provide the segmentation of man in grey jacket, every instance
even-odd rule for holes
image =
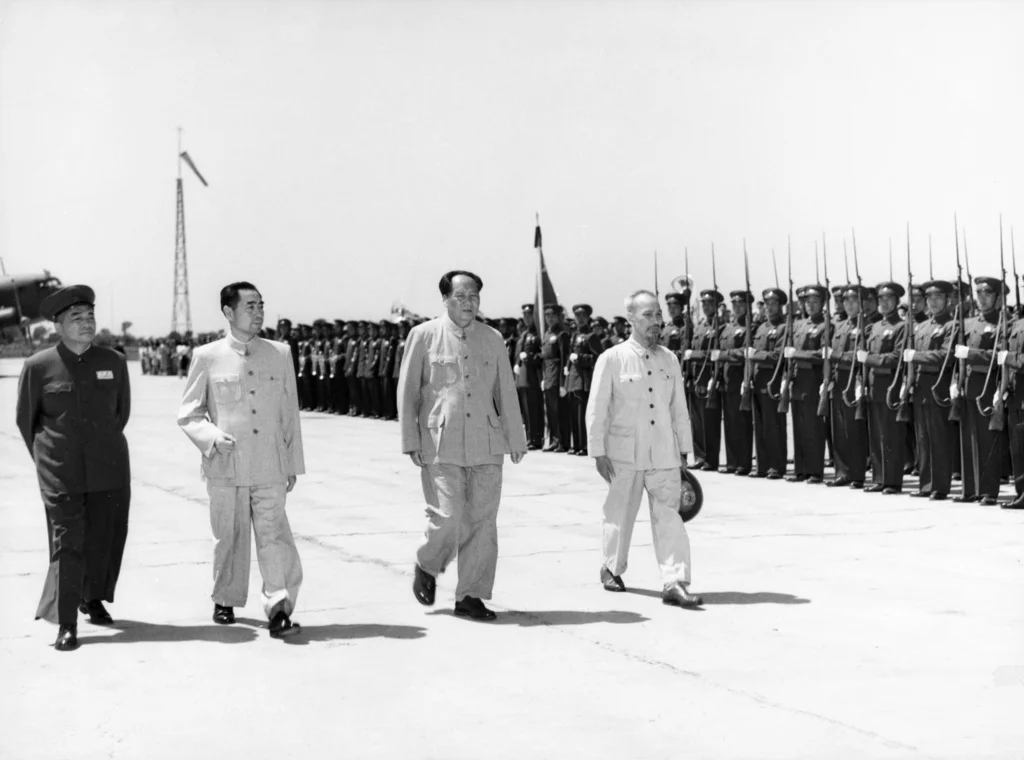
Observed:
[[[446,273],[438,283],[446,313],[409,331],[399,378],[398,405],[403,450],[420,469],[429,518],[425,539],[418,550],[413,590],[420,604],[434,604],[437,577],[458,554],[458,581],[454,614],[476,620],[492,620],[496,616],[481,601],[491,598],[497,561],[496,517],[500,499],[503,457],[509,453],[514,464],[520,462],[528,449],[514,379],[502,335],[476,319],[480,303],[481,278],[469,272],[458,270]]]
[[[210,498],[211,520],[214,536],[214,621],[222,625],[235,622],[233,607],[246,605],[250,564],[250,520],[255,531],[257,558],[263,579],[262,602],[271,637],[280,638],[298,632],[298,625],[290,621],[302,578],[302,569],[285,510],[286,494],[293,489],[298,475],[305,473],[295,373],[289,345],[257,337],[263,324],[264,306],[260,293],[250,282],[235,282],[221,289],[221,309],[231,328],[223,339],[197,348],[190,367],[177,423],[202,453],[202,471]]]

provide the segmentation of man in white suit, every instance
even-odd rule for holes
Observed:
[[[644,489],[648,494],[655,554],[660,567],[663,603],[681,606],[701,605],[701,598],[687,591],[690,580],[690,546],[684,524],[678,512],[681,493],[681,470],[694,446],[679,360],[669,349],[658,344],[663,323],[658,299],[651,291],[638,290],[625,299],[626,317],[633,329],[629,339],[601,353],[596,363],[586,415],[589,455],[595,458],[598,472],[610,485],[604,505],[602,584],[609,591],[626,591],[621,575],[626,569],[631,536]]]
[[[302,578],[302,569],[285,511],[286,493],[292,491],[298,475],[305,473],[295,376],[289,345],[257,337],[263,325],[264,305],[259,291],[249,282],[235,282],[221,289],[221,309],[231,328],[225,338],[195,349],[177,422],[202,453],[202,473],[209,493],[214,545],[214,621],[220,624],[234,623],[234,607],[246,604],[249,581],[251,521],[255,534],[257,557],[263,580],[262,603],[271,636],[278,639],[298,632],[299,628],[291,619]]]

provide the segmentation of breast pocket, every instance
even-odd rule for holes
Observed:
[[[242,390],[240,378],[238,374],[221,374],[211,376],[214,398],[218,405],[228,406],[234,404],[240,403],[242,399]]]
[[[430,357],[430,384],[437,387],[453,384],[458,381],[458,370],[457,361],[454,356],[446,355],[435,355]]]
[[[69,411],[73,398],[74,385],[70,382],[54,381],[44,385],[42,396],[42,406],[44,414],[49,417],[59,417]]]

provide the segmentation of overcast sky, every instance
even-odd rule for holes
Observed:
[[[658,250],[661,292],[684,270],[684,248],[698,289],[711,285],[710,245],[716,244],[720,288],[740,288],[745,237],[755,290],[773,284],[771,249],[784,279],[787,235],[791,235],[796,284],[814,281],[814,241],[827,236],[831,281],[844,279],[842,250],[855,228],[862,273],[869,284],[888,278],[888,243],[892,237],[897,279],[905,278],[905,226],[909,221],[916,276],[926,277],[929,232],[933,240],[936,276],[953,276],[953,214],[965,225],[973,275],[998,270],[998,214],[1005,215],[1007,262],[1011,223],[1024,234],[1023,2],[1005,2],[554,2],[283,2],[0,1],[0,252],[9,274],[49,269],[66,283],[85,282],[97,288],[100,325],[133,321],[135,334],[167,333],[172,316],[177,130],[209,185],[184,177],[193,324],[196,330],[221,328],[217,291],[230,280],[249,279],[262,288],[270,318],[381,318],[396,300],[426,316],[439,311],[438,277],[449,268],[471,268],[484,278],[482,311],[495,317],[513,313],[533,296],[537,260],[532,247],[534,214],[540,212],[548,268],[562,303],[591,302],[599,314],[614,316],[628,290],[653,285],[653,253]]]

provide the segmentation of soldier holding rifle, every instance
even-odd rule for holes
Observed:
[[[787,328],[781,307],[787,303],[787,295],[779,287],[764,289],[762,296],[766,310],[766,318],[758,327],[752,341],[752,352],[748,358],[754,367],[753,382],[752,414],[757,468],[749,476],[775,480],[780,479],[785,475],[788,456],[786,414],[778,412],[778,403],[781,393],[781,378],[776,370],[780,366],[783,345],[786,339]]]
[[[693,469],[717,471],[719,467],[722,429],[722,411],[717,384],[718,369],[716,363],[711,360],[711,353],[718,350],[720,330],[718,316],[718,309],[725,299],[716,288],[701,290],[700,301],[704,316],[696,326],[691,344],[684,353],[684,357],[691,369],[694,387],[694,402],[691,415],[695,451],[703,451],[703,460],[698,459]]]
[[[749,475],[752,466],[753,444],[752,416],[750,410],[742,409],[742,394],[745,377],[747,337],[749,330],[750,308],[754,300],[749,290],[734,290],[730,294],[734,318],[724,326],[719,336],[719,350],[712,352],[712,360],[721,364],[724,378],[721,396],[726,455],[726,472],[742,476]]]
[[[818,414],[823,378],[823,349],[828,350],[829,318],[823,311],[829,299],[828,287],[818,284],[801,287],[807,317],[795,324],[790,346],[785,349],[785,356],[792,366],[792,378],[790,386],[794,447],[794,473],[786,479],[792,482],[822,483],[824,475],[825,431],[827,418]]]

